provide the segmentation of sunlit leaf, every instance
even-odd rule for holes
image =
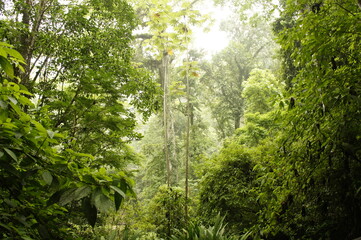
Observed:
[[[53,178],[50,172],[48,171],[44,171],[42,174],[43,180],[44,180],[46,184],[51,185],[51,184],[53,180]]]
[[[8,60],[0,56],[0,64],[2,68],[5,72],[10,78],[14,78],[14,70],[12,66]]]

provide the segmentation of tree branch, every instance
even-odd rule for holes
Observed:
[[[340,4],[338,3],[335,4],[337,5],[344,10],[353,16],[357,16],[349,10],[344,7]],[[358,5],[361,9],[361,5],[360,7],[361,0],[358,0]]]
[[[258,54],[262,51],[265,46],[261,46],[253,55],[252,57],[253,59],[257,57]]]
[[[57,127],[61,124],[67,114],[68,114],[71,107],[77,98],[80,92],[81,88],[80,84],[79,84],[74,96],[73,97],[69,104],[63,113],[63,115],[62,116],[58,115],[60,116],[58,120],[54,126]]]
[[[133,36],[136,38],[139,38],[144,40],[149,39],[150,39],[154,36],[150,34],[138,34]]]

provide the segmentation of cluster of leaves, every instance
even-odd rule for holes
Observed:
[[[214,224],[210,227],[206,227],[202,225],[194,223],[188,223],[187,228],[177,232],[177,233],[170,238],[173,240],[234,240],[237,238],[231,237],[226,235],[225,230],[226,224],[224,224],[224,218],[222,218],[219,213],[214,220]]]
[[[204,73],[201,79],[205,92],[204,96],[216,122],[216,129],[220,139],[223,139],[232,135],[236,129],[241,126],[241,120],[244,116],[245,104],[245,99],[251,95],[257,97],[257,95],[253,95],[252,90],[248,90],[249,93],[244,93],[245,81],[252,82],[257,76],[249,79],[252,70],[256,68],[271,68],[274,64],[274,60],[270,58],[271,52],[274,48],[274,44],[271,39],[270,30],[267,24],[258,23],[257,26],[251,26],[241,21],[234,20],[224,23],[224,27],[231,36],[231,41],[227,47],[213,57],[212,61],[203,63],[202,66]],[[274,83],[276,81],[272,77],[268,77],[269,81]],[[254,71],[253,75],[258,75],[263,73]],[[261,76],[258,81],[263,82]],[[251,83],[256,88],[255,83]],[[267,77],[262,78],[267,80]],[[267,75],[267,73],[262,74]]]
[[[47,129],[30,114],[34,109],[34,105],[28,98],[33,95],[23,86],[7,80],[2,75],[1,92],[0,126],[1,138],[0,143],[1,147],[0,151],[1,165],[0,163],[1,193],[0,206],[1,210],[0,225],[2,238],[31,239],[61,239],[70,234],[70,228],[67,223],[73,207],[81,207],[90,224],[94,225],[99,211],[106,212],[110,209],[119,209],[121,203],[127,193],[131,193],[131,182],[122,171],[90,168],[90,163],[95,160],[91,155],[75,152],[70,149],[64,149],[60,146],[65,136],[57,132]],[[1,65],[8,77],[12,78],[13,69],[9,63],[23,61],[21,55],[6,44],[1,44],[1,53],[7,53],[1,55]]]
[[[134,67],[132,61],[131,34],[137,23],[132,8],[124,1],[114,1],[91,0],[72,3],[61,3],[57,1],[32,1],[13,5],[10,1],[6,1],[1,11],[4,17],[1,21],[0,35],[9,41],[23,54],[24,58],[9,45],[3,44],[0,53],[0,64],[10,79],[18,75],[22,85],[6,82],[2,87],[2,125],[6,134],[2,135],[3,148],[1,157],[6,159],[1,172],[4,184],[2,189],[1,230],[3,238],[35,238],[56,239],[71,238],[71,227],[79,228],[76,224],[85,225],[85,218],[90,225],[94,226],[99,212],[105,213],[113,209],[117,211],[126,195],[133,195],[132,188],[133,183],[123,170],[129,162],[138,162],[138,157],[126,143],[131,140],[140,138],[140,134],[135,132],[135,107],[147,118],[158,106],[156,96],[158,88],[146,71]],[[15,73],[11,65],[15,65],[24,71]],[[25,95],[32,96],[32,103]],[[30,89],[35,95],[30,94],[26,89]],[[23,70],[20,63],[25,63]]]
[[[184,207],[186,203],[185,195],[184,194],[184,190],[178,187],[168,187],[165,185],[161,186],[156,194],[149,204],[149,222],[155,225],[157,234],[162,238],[169,238],[173,234],[175,230],[185,228],[186,224],[186,217],[184,213]]]
[[[252,172],[253,164],[250,159],[251,155],[246,150],[242,148],[236,143],[231,143],[222,149],[220,154],[213,160],[214,162],[212,169],[208,170],[201,182],[200,193],[200,203],[198,211],[203,221],[209,224],[212,219],[220,212],[226,215],[225,219],[228,224],[230,229],[236,231],[240,229],[248,228],[254,224],[259,207],[255,200],[257,196],[252,191],[252,184],[256,175]]]
[[[360,99],[359,95],[360,85],[356,79],[360,77],[359,50],[356,46],[360,42],[356,25],[360,15],[360,9],[356,2],[343,2],[323,1],[321,5],[305,3],[298,5],[287,2],[283,17],[292,21],[285,22],[283,28],[278,35],[279,41],[285,52],[290,51],[293,64],[299,69],[291,82],[290,95],[290,110],[287,116],[285,134],[280,143],[284,150],[281,160],[288,164],[288,171],[293,172],[285,179],[283,187],[285,194],[281,203],[286,202],[288,207],[284,211],[279,221],[286,234],[297,238],[304,237],[339,239],[347,239],[361,235],[358,227],[361,221],[359,216],[360,208],[357,191],[360,185],[360,173],[359,138],[361,131],[359,124],[360,114],[359,105]],[[292,188],[286,187],[292,182]],[[354,219],[350,223],[347,219]]]
[[[56,1],[3,1],[1,12],[0,36],[13,44],[20,54],[8,45],[2,43],[0,51],[0,64],[9,78],[18,80],[22,85],[4,82],[2,112],[4,126],[8,128],[8,135],[3,136],[4,147],[2,157],[10,161],[4,171],[4,183],[3,196],[4,216],[1,220],[4,237],[55,238],[70,238],[69,226],[79,229],[79,225],[89,224],[94,226],[99,212],[104,213],[112,209],[118,210],[126,195],[134,195],[132,189],[133,184],[125,170],[129,163],[136,163],[140,159],[127,144],[131,140],[138,139],[142,136],[135,131],[137,110],[146,120],[159,106],[157,96],[159,89],[147,71],[138,67],[132,62],[133,50],[131,46],[132,32],[138,23],[132,8],[126,1],[89,0],[64,2]],[[24,202],[30,204],[23,212],[20,207]],[[14,72],[12,65],[17,66]],[[5,89],[12,87],[10,92]]]
[[[5,17],[1,30],[2,37],[12,43],[23,55],[27,64],[24,73],[20,75],[23,84],[35,94],[38,100],[36,104],[39,109],[36,114],[38,119],[48,119],[45,126],[59,129],[62,133],[66,133],[67,137],[63,144],[76,151],[92,154],[97,160],[92,166],[111,165],[118,168],[124,168],[128,163],[138,160],[125,144],[134,139],[138,139],[142,136],[135,131],[136,122],[135,117],[137,109],[146,119],[158,106],[156,96],[159,90],[154,82],[147,72],[140,68],[136,68],[132,62],[133,49],[131,48],[132,32],[137,25],[134,12],[130,5],[124,1],[87,0],[74,3],[63,4],[56,1],[34,1],[15,6],[8,2],[2,11]],[[23,19],[17,16],[24,15]]]
[[[232,137],[224,140],[223,146],[219,153],[209,160],[203,168],[202,173],[203,177],[200,183],[199,204],[198,211],[204,222],[209,223],[211,219],[215,217],[218,212],[226,215],[225,219],[228,224],[228,229],[234,233],[239,234],[257,224],[257,219],[263,205],[259,202],[258,181],[259,173],[257,167],[261,157],[260,151],[267,151],[266,147],[257,147],[268,141],[268,138],[275,133],[270,129],[274,128],[276,100],[280,98],[280,94],[282,91],[282,85],[278,84],[273,74],[265,70],[256,69],[251,72],[250,77],[243,82],[243,94],[245,98],[245,110],[244,124],[241,128],[237,129]],[[259,93],[255,97],[254,93]]]
[[[193,30],[192,29],[194,26],[203,24],[207,21],[208,16],[200,14],[202,13],[194,7],[195,1],[181,1],[163,0],[159,1],[153,0],[145,4],[141,2],[137,2],[138,6],[137,10],[144,26],[147,29],[145,34],[140,34],[139,37],[143,39],[142,44],[144,48],[144,55],[150,57],[156,57],[157,60],[161,60],[166,55],[170,55],[170,56],[179,54],[188,49],[188,44],[190,43]]]
[[[185,199],[184,189],[177,187],[169,187],[165,185],[161,185],[157,190],[153,198],[151,199],[141,199],[134,201],[130,201],[125,204],[124,211],[124,215],[121,220],[125,227],[122,233],[122,239],[142,239],[146,240],[165,239],[169,239],[174,234],[187,226],[187,219],[184,212],[185,210],[185,205],[188,200]]]

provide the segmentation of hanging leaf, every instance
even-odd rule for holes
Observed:
[[[25,62],[25,61],[22,55],[17,51],[13,49],[9,48],[7,48],[6,51],[9,55],[17,59],[18,60],[23,61],[21,62]]]
[[[124,199],[122,195],[117,192],[115,192],[114,195],[114,199],[115,207],[116,211],[118,211],[123,200]]]
[[[124,199],[126,195],[125,194],[122,190],[115,186],[110,186],[110,188],[114,190],[114,191],[118,193],[119,193]]]
[[[30,121],[33,123],[38,131],[42,133],[46,136],[48,135],[48,133],[46,129],[38,122],[34,120]]]
[[[14,78],[14,70],[12,66],[8,60],[1,56],[0,57],[0,64],[3,69],[5,72],[11,79]]]
[[[18,159],[15,153],[9,149],[8,148],[4,148],[5,152],[14,160],[18,163]]]
[[[44,180],[46,184],[51,185],[51,184],[53,180],[53,178],[50,172],[48,171],[44,171],[42,174],[43,180]]]
[[[70,189],[63,193],[64,194],[60,197],[59,204],[64,206],[65,205],[73,201],[81,199],[90,194],[91,190],[92,189],[88,186],[83,186],[79,188],[74,188]]]
[[[54,139],[53,138],[55,134],[56,133],[50,130],[47,130],[48,135],[50,139]]]
[[[83,198],[82,203],[82,210],[89,224],[93,227],[94,227],[97,219],[97,209],[91,202],[91,201],[90,197],[85,197],[87,198]]]
[[[118,211],[122,202],[126,195],[122,190],[115,186],[111,186],[109,187],[115,191],[114,195],[114,199],[115,207],[116,211]]]
[[[93,194],[92,198],[95,206],[99,211],[105,213],[109,211],[109,210],[113,208],[113,202],[102,192],[102,188],[98,188]]]
[[[10,96],[8,96],[8,98],[12,103],[16,105],[18,102],[14,97]]]
[[[7,105],[8,107],[7,103],[1,100],[0,101],[0,107],[3,109],[7,109]]]

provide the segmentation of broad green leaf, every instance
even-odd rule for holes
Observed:
[[[38,131],[46,135],[47,137],[48,133],[47,130],[38,122],[34,120],[30,121],[33,123]]]
[[[30,99],[24,96],[19,96],[18,100],[22,105],[33,106],[33,103],[29,100]]]
[[[0,42],[0,46],[4,46],[9,48],[13,48],[13,46],[9,44],[4,42]]]
[[[25,60],[21,54],[17,51],[13,49],[8,48],[7,50],[6,48],[6,52],[11,56],[18,59],[19,60],[23,62],[25,62]]]
[[[87,186],[83,186],[79,188],[74,192],[75,198],[74,200],[77,200],[82,198],[90,194],[91,190],[91,187]]]
[[[113,208],[113,202],[105,195],[103,193],[100,188],[96,191],[92,193],[95,195],[91,197],[94,199],[94,204],[97,209],[101,212],[105,213],[109,211],[109,210]]]
[[[97,219],[97,208],[93,205],[91,200],[90,197],[85,197],[87,198],[83,198],[82,203],[82,210],[84,214],[85,215],[88,222],[92,227],[94,227]]]
[[[18,102],[14,97],[10,96],[8,96],[8,98],[12,103],[16,105]]]
[[[42,174],[43,180],[44,180],[46,184],[51,185],[51,184],[53,180],[53,178],[50,172],[48,171],[44,171]]]
[[[125,193],[120,189],[118,187],[114,186],[110,186],[110,188],[114,190],[114,191],[118,193],[124,198],[126,197]]]
[[[77,156],[85,157],[93,160],[95,159],[93,155],[84,153],[77,153]]]
[[[0,101],[0,107],[3,109],[7,109],[7,105],[8,107],[7,103],[1,100]]]
[[[3,69],[5,72],[10,78],[14,78],[14,70],[12,66],[8,60],[3,57],[0,56],[0,64]]]
[[[16,104],[15,104],[12,102],[10,102],[10,104],[13,109],[14,111],[15,109],[15,112],[19,115],[21,115],[23,112],[21,108]]]
[[[53,138],[55,133],[53,131],[49,130],[47,130],[48,135],[51,140]]]
[[[74,200],[74,193],[77,189],[78,188],[73,188],[71,189],[70,189],[66,191],[61,195],[59,200],[59,204],[64,206],[65,205],[70,202]]]
[[[5,152],[18,163],[18,159],[15,153],[9,149],[8,148],[4,148]]]
[[[79,188],[74,188],[70,189],[63,193],[61,197],[60,196],[59,204],[64,206],[65,205],[75,200],[78,200],[83,198],[88,195],[91,191],[91,188],[88,186],[83,186]]]
[[[19,92],[26,95],[31,96],[32,96],[34,95],[27,90],[21,90]],[[21,88],[22,89],[22,85]]]
[[[5,50],[3,49],[5,48],[0,47],[0,56],[5,57],[3,58],[7,58],[7,54]]]
[[[114,202],[116,211],[118,211],[122,202],[124,198],[122,195],[117,192],[115,192],[114,195]]]

